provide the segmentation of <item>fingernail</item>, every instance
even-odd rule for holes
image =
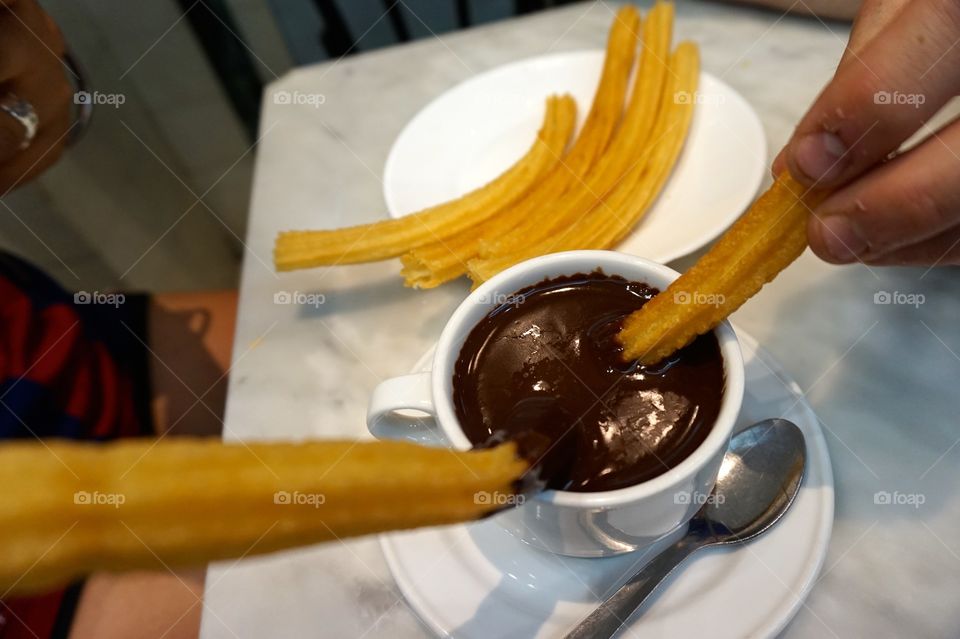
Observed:
[[[813,180],[832,180],[838,177],[846,167],[846,156],[847,148],[843,142],[837,135],[827,132],[820,132],[807,135],[798,141],[793,155],[798,168],[807,176]]]
[[[868,244],[849,220],[841,216],[829,216],[819,220],[821,240],[829,256],[837,262],[844,263],[853,261],[868,248]]]
[[[771,173],[774,178],[777,178],[781,172],[785,169],[785,157],[786,149],[782,149],[775,158],[771,165]]]

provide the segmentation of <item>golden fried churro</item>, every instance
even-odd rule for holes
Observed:
[[[575,103],[569,95],[548,98],[543,125],[529,151],[513,166],[491,182],[459,198],[401,218],[334,230],[316,231],[289,231],[278,234],[274,255],[276,268],[280,271],[334,264],[345,264],[379,260],[397,256],[414,247],[452,235],[482,221],[523,194],[559,161],[575,127]]]
[[[609,248],[622,239],[644,215],[667,180],[685,141],[694,109],[693,98],[699,78],[699,62],[697,46],[685,41],[679,45],[675,53],[670,56],[666,88],[660,95],[656,123],[650,144],[637,158],[635,152],[632,166],[625,167],[625,172],[603,200],[596,197],[583,199],[581,208],[572,210],[562,220],[563,226],[541,241],[510,253],[469,262],[469,274],[476,285],[504,269],[526,259],[552,252],[585,248]]]
[[[510,254],[517,251],[528,252],[528,248],[543,242],[552,243],[562,234],[579,221],[606,197],[613,187],[633,178],[627,174],[633,169],[642,169],[651,143],[659,144],[654,128],[659,113],[673,104],[661,105],[668,77],[674,8],[673,3],[657,2],[644,21],[640,63],[623,120],[606,150],[591,169],[585,179],[577,182],[543,214],[531,216],[521,221],[509,235],[505,235],[485,244],[481,251],[481,258]],[[530,256],[551,252],[545,248],[534,253]]]
[[[787,173],[782,173],[774,183],[720,239],[716,244],[685,273],[639,310],[628,317],[618,337],[625,349],[624,358],[649,363],[658,362],[689,343],[698,335],[713,329],[799,256],[807,246],[806,235],[807,214],[828,195],[825,191],[808,191]]]
[[[670,88],[663,97],[664,103],[655,136],[646,158],[644,168],[622,181],[632,186],[615,190],[596,211],[596,232],[589,234],[578,247],[590,247],[607,248],[615,246],[631,231],[647,212],[667,181],[676,163],[688,134],[694,111],[694,99],[699,79],[699,54],[697,46],[691,42],[681,42],[671,58],[672,75]]]
[[[580,184],[610,143],[623,111],[623,104],[637,44],[640,19],[634,7],[627,5],[618,12],[610,31],[603,71],[591,108],[581,132],[570,151],[546,176],[521,198],[502,208],[483,223],[441,242],[434,242],[415,249],[403,257],[405,283],[409,286],[429,288],[455,278],[464,273],[468,261],[478,255],[485,242],[495,243],[498,238],[514,234],[514,227],[529,219],[534,227],[554,214],[551,210],[572,186]],[[522,242],[524,233],[517,233]]]
[[[483,451],[459,452],[399,442],[330,442],[226,444],[214,439],[170,439],[162,441],[134,440],[105,444],[17,442],[0,445],[0,482],[8,493],[0,503],[0,593],[18,595],[50,589],[93,571],[171,568],[382,531],[473,520],[497,508],[484,496],[514,493],[516,480],[529,468],[512,442]]]

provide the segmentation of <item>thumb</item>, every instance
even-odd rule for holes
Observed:
[[[851,180],[881,161],[894,151],[951,98],[954,92],[955,76],[954,70],[960,62],[960,47],[952,47],[960,30],[960,4],[949,0],[913,0],[896,15],[897,19],[885,26],[858,54],[854,51],[827,86],[801,121],[786,148],[785,161],[797,180],[809,186],[835,186]]]
[[[843,67],[851,61],[855,61],[867,44],[888,24],[894,19],[910,0],[865,0],[861,5],[853,24],[850,36],[842,57],[838,65],[838,69]],[[777,155],[772,164],[771,175],[775,178],[787,169],[786,146]]]

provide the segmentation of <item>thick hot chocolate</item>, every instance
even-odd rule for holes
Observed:
[[[550,487],[586,493],[627,487],[652,478],[679,464],[704,441],[718,414],[723,391],[723,365],[716,336],[707,333],[656,367],[624,363],[615,337],[624,318],[659,292],[650,286],[597,272],[549,279],[516,292],[479,322],[467,337],[454,368],[454,398],[457,415],[466,436],[477,446],[502,440],[530,430],[568,449],[564,457],[570,461],[561,473],[553,473]]]

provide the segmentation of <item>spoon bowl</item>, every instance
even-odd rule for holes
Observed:
[[[781,419],[767,419],[734,434],[720,468],[714,495],[695,516],[692,522],[706,524],[701,531],[713,544],[742,542],[762,533],[771,526],[786,512],[799,490],[805,462],[805,444],[801,431],[791,422]]]
[[[761,534],[777,522],[789,508],[799,491],[805,466],[806,450],[803,434],[797,426],[785,419],[769,419],[754,424],[735,433],[724,456],[713,493],[690,522],[686,534],[643,567],[568,634],[567,639],[603,638],[612,636],[643,603],[662,581],[693,552],[708,546],[742,543]]]

